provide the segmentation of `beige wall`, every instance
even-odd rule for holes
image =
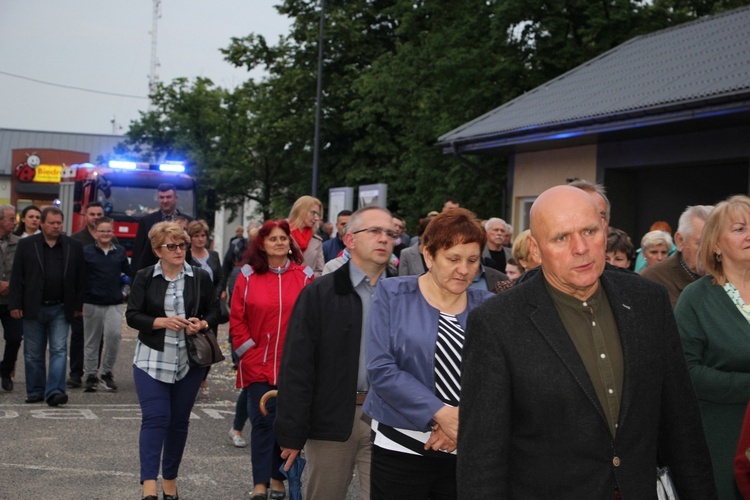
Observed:
[[[583,146],[525,153],[518,153],[515,158],[515,167],[513,183],[513,209],[512,224],[516,235],[527,227],[525,210],[529,208],[524,201],[534,198],[550,187],[563,184],[570,178],[576,178],[585,179],[592,182],[596,182],[596,145]]]

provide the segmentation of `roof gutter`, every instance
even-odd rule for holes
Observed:
[[[436,144],[443,147],[443,153],[456,156],[524,144],[544,142],[625,130],[694,120],[716,116],[750,112],[750,100],[745,100],[686,109],[686,104],[649,110],[643,110],[616,115],[603,116],[512,131],[491,135],[470,137],[445,143]]]

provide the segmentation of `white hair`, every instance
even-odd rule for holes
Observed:
[[[492,217],[486,221],[484,227],[485,231],[489,231],[489,228],[493,225],[497,223],[502,223],[506,228],[507,231],[508,229],[508,225],[503,219],[495,217]]]
[[[673,243],[672,239],[669,233],[659,230],[655,230],[649,232],[644,235],[641,241],[641,247],[643,251],[645,251],[652,246],[665,245],[668,250],[672,247]]]
[[[679,218],[677,232],[679,232],[683,238],[691,235],[694,229],[693,224],[693,220],[696,218],[705,222],[715,207],[711,205],[697,205],[695,206],[688,206]]]

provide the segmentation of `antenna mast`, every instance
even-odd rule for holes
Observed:
[[[151,94],[155,92],[158,79],[157,69],[160,65],[158,60],[157,51],[157,39],[158,21],[161,16],[161,0],[153,0],[152,28],[150,33],[151,35],[151,56],[149,82],[149,93]]]

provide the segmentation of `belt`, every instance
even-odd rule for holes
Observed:
[[[60,300],[53,300],[49,301],[42,301],[41,304],[43,306],[53,306],[61,304],[63,302]]]
[[[356,404],[359,405],[363,405],[365,401],[367,395],[367,391],[358,391],[356,395]]]

